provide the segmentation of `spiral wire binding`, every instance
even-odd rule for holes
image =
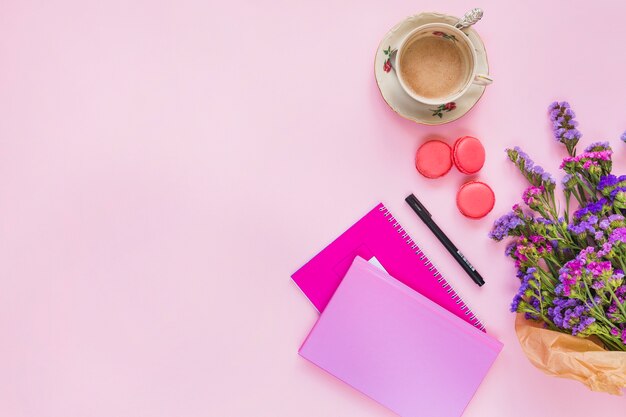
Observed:
[[[485,326],[480,321],[469,309],[465,303],[445,279],[426,255],[412,239],[409,235],[386,207],[383,205],[378,209],[390,223],[393,223],[392,226],[410,247],[423,263],[433,274],[433,276],[437,281],[447,292],[460,308],[469,319],[471,323],[477,328],[481,330],[485,330]]]

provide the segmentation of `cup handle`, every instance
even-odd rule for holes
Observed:
[[[493,79],[489,76],[484,74],[476,74],[472,83],[477,85],[486,86],[492,83]]]

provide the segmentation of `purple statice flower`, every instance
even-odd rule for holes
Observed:
[[[519,269],[521,262],[526,262],[528,261],[528,257],[526,255],[527,250],[528,252],[529,246],[525,245],[518,244],[515,249],[515,253],[513,255],[514,258],[516,258],[516,265]]]
[[[574,218],[578,219],[582,218],[588,214],[589,212],[589,208],[585,206],[580,208],[574,212]]]
[[[591,324],[595,322],[596,319],[590,316],[581,314],[578,324],[573,327],[572,330],[572,335],[576,336],[576,335],[585,331]]]
[[[612,320],[616,320],[616,314],[618,309],[616,304],[614,303],[613,303],[606,309],[607,315],[607,317]]]
[[[599,227],[603,230],[605,230],[609,228],[610,226],[610,220],[606,219],[604,219],[599,222]]]
[[[545,171],[541,166],[536,165],[532,159],[519,147],[517,146],[512,149],[506,149],[506,152],[509,158],[518,168],[531,184],[536,187],[543,186],[549,190],[553,190],[556,184],[556,180],[550,173]]]
[[[568,224],[567,229],[572,233],[579,236],[587,233],[594,234],[595,236],[596,230],[589,222],[585,220],[577,224]]]
[[[572,184],[572,180],[574,179],[573,175],[569,174],[565,174],[567,175],[564,175],[561,181],[561,183],[564,188],[571,188]]]
[[[537,186],[531,186],[524,191],[522,199],[529,207],[532,207],[539,203],[537,197],[544,193],[545,189],[543,186],[535,187]]]
[[[559,328],[569,330],[575,335],[585,331],[596,320],[587,314],[589,311],[589,307],[579,300],[570,298],[558,297],[553,300],[554,307],[548,308],[548,317],[552,319],[553,323]]]
[[[554,290],[555,294],[560,295],[562,295],[564,292],[564,288],[563,284],[560,284],[560,283],[556,285]]]
[[[601,214],[605,206],[608,202],[607,198],[602,198],[597,201],[590,203],[583,207],[579,209],[574,213],[574,217],[578,220],[588,214]]]
[[[512,242],[506,246],[505,250],[505,254],[506,256],[510,256],[515,252],[516,242]]]
[[[548,172],[544,170],[541,166],[535,165],[534,165],[530,172],[539,176],[540,176],[543,181],[549,183],[556,183],[556,179]]]
[[[597,241],[598,241],[604,238],[604,233],[601,231],[596,231],[594,235],[594,239]]]
[[[609,222],[613,223],[614,222],[619,222],[624,220],[624,216],[623,216],[619,214],[613,214],[608,217]]]
[[[585,262],[577,257],[567,262],[559,271],[559,279],[561,283],[560,292],[557,292],[558,295],[563,295],[569,297],[574,286],[578,285],[579,280],[582,275],[582,270]]]
[[[615,200],[617,199],[619,201],[624,200],[625,195],[626,191],[626,187],[617,187],[610,192],[609,196],[611,200]]]
[[[533,160],[529,157],[529,155],[522,150],[519,146],[515,146],[514,149],[517,153],[519,157],[520,161],[524,161],[525,169],[529,172],[531,172],[535,165]]]
[[[610,276],[609,281],[610,284],[616,287],[619,286],[623,283],[624,274],[622,270],[616,269],[612,275]],[[622,297],[618,296],[618,299],[623,303],[624,301]]]
[[[564,158],[560,166],[561,169],[565,168],[569,165],[567,164],[583,162],[583,168],[585,163],[589,162],[594,164],[595,167],[599,161],[611,161],[611,157],[613,152],[610,148],[605,150],[584,152],[576,156],[569,156]],[[588,169],[588,165],[585,169]]]
[[[584,249],[583,249],[579,252],[578,257],[583,263],[586,263],[588,258],[588,255],[590,255],[594,254],[595,249],[591,246],[589,246]]]
[[[588,204],[589,212],[595,214],[600,214],[608,203],[608,201],[604,198],[602,198],[597,201],[596,202],[589,205]]]
[[[592,274],[593,277],[598,277],[603,274],[608,273],[612,274],[613,269],[610,261],[603,261],[599,262],[590,262],[586,267],[586,271]]]
[[[514,297],[510,306],[510,311],[513,312],[517,312],[519,307],[520,302],[522,301],[522,297],[518,294],[517,293]]]
[[[533,296],[530,300],[529,304],[538,312],[541,308],[541,304],[538,298]],[[534,320],[538,320],[539,316],[536,314],[528,312],[525,312],[525,318],[527,319]]]
[[[602,246],[602,250],[601,248],[598,252],[598,256],[601,257],[605,257],[611,253],[612,248],[612,244],[608,242],[605,242]],[[597,240],[599,240],[598,237]]]
[[[585,148],[584,152],[595,152],[605,150],[610,150],[610,146],[609,142],[605,141],[601,141],[603,142],[595,142]]]
[[[596,290],[599,290],[605,287],[604,281],[600,280],[595,280],[591,285],[592,288]]]
[[[593,151],[585,152],[577,156],[580,160],[587,158],[588,158],[601,161],[610,161],[613,152],[609,147],[609,149],[598,151]]]
[[[512,312],[518,312],[519,306],[527,292],[531,288],[530,285],[531,281],[538,283],[534,275],[536,271],[537,271],[535,267],[529,267],[526,271],[518,270],[517,275],[521,282],[520,286],[516,294],[513,299],[510,307]],[[530,304],[534,306],[532,302]]]
[[[580,155],[580,159],[587,158],[591,158],[599,160],[608,161],[610,161],[613,152],[610,148],[605,150],[597,151],[593,151],[585,152]]]
[[[553,323],[558,327],[565,328],[565,324],[563,318],[563,310],[575,307],[579,304],[579,300],[558,297],[553,300],[553,307],[549,307],[547,311],[548,317],[552,319]]]
[[[527,269],[525,273],[521,273],[521,282],[520,289],[517,291],[521,294],[525,293],[529,288],[530,286],[530,282],[534,280],[535,280],[534,273],[536,272],[536,268],[535,267],[531,267]]]
[[[626,142],[626,131],[624,131],[620,137],[620,140],[624,142]]]
[[[621,340],[623,344],[626,344],[626,329],[625,327],[622,331],[621,336]]]
[[[554,176],[551,173],[547,172],[543,172],[541,175],[541,180],[542,180],[544,184],[549,184],[554,185],[556,184],[556,180]]]
[[[561,169],[565,168],[568,163],[574,163],[579,161],[573,156],[568,156],[563,159],[559,167]]]
[[[615,229],[614,229],[609,236],[608,241],[610,244],[614,244],[620,242],[626,242],[626,227],[619,227]]]
[[[494,240],[500,241],[511,234],[516,228],[524,224],[524,221],[513,211],[512,211],[500,217],[500,218],[495,221],[492,229],[489,233],[489,237]]]
[[[618,182],[618,178],[614,175],[610,174],[612,175],[606,175],[601,177],[598,183],[597,188],[598,191],[602,191],[606,188],[615,186]]]
[[[583,164],[583,169],[588,170],[589,170],[589,168],[593,166],[596,167],[600,165],[595,161],[590,160],[586,160]]]
[[[582,135],[576,128],[578,123],[575,119],[575,115],[568,102],[553,102],[549,107],[549,117],[552,124],[552,128],[555,139],[568,147],[568,151],[574,147]]]

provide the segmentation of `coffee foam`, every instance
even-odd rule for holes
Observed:
[[[444,98],[453,95],[461,90],[467,82],[469,69],[467,53],[457,40],[447,39],[441,36],[436,36],[430,33],[417,36],[403,50],[400,63],[401,75],[406,85],[416,94],[428,99]]]

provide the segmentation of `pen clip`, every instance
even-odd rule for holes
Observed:
[[[416,209],[424,213],[429,217],[432,217],[431,213],[429,212],[417,198],[414,194],[411,194],[404,200]]]

